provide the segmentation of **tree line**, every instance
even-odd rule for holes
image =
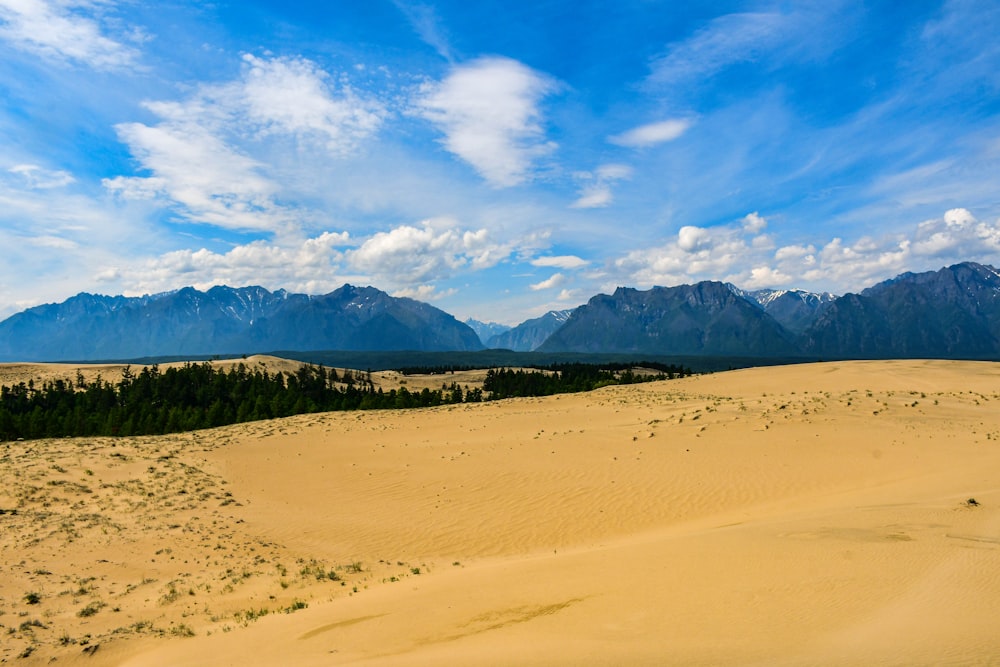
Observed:
[[[655,374],[636,374],[632,369],[632,365],[616,363],[603,365],[576,363],[553,364],[541,369],[488,369],[482,390],[492,399],[537,396],[589,391],[605,386],[685,377],[692,374],[691,370],[680,366],[640,362],[639,366],[659,371]]]
[[[205,361],[161,370],[158,365],[145,366],[137,373],[126,366],[119,381],[113,383],[98,377],[88,382],[78,370],[76,378],[45,381],[38,387],[33,381],[0,387],[0,440],[32,439],[58,437],[159,435],[308,413],[349,410],[402,409],[482,401],[518,396],[536,396],[594,389],[600,386],[684,375],[684,369],[677,368],[656,376],[637,376],[629,369],[617,371],[584,364],[563,364],[544,370],[489,369],[483,388],[463,388],[455,383],[433,390],[410,391],[405,387],[385,391],[374,386],[369,373],[305,365],[292,373],[274,372],[240,363],[225,370]]]

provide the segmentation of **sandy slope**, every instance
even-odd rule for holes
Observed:
[[[160,438],[1,444],[0,510],[0,658],[24,664],[158,665],[349,664],[741,664],[746,665],[999,664],[1000,640],[996,620],[1000,578],[1000,364],[908,361],[842,363],[747,370],[576,395],[414,411],[315,415]]]

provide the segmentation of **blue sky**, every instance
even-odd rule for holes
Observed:
[[[551,309],[571,308],[620,285],[642,288],[714,279],[749,288],[798,288],[844,293],[909,270],[929,270],[966,259],[1000,265],[1000,4],[992,0],[885,2],[670,2],[657,0],[494,2],[145,2],[141,0],[0,0],[0,241],[6,249],[0,268],[0,318],[39,303],[61,301],[81,291],[134,295],[221,284],[326,293],[348,281],[427,301],[458,316],[513,324]]]

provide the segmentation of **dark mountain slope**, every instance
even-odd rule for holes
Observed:
[[[918,358],[995,358],[1000,356],[1000,276],[993,268],[975,263],[961,263],[934,272],[906,273],[855,294],[845,295],[825,308],[802,336],[801,347],[807,353],[832,357],[882,358],[887,357]]]
[[[790,335],[772,318],[761,309],[719,282],[703,282],[670,288],[656,287],[644,292],[628,288],[618,288],[613,295],[598,295],[574,311],[567,322],[537,349],[544,352],[623,352],[668,355],[686,354],[709,355],[784,356],[794,353]]]

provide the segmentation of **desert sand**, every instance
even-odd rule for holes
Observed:
[[[151,665],[1000,665],[1000,364],[936,361],[830,363],[743,370],[578,394],[416,410],[317,414],[161,437],[118,439],[67,439],[0,444],[0,660],[16,664]]]

